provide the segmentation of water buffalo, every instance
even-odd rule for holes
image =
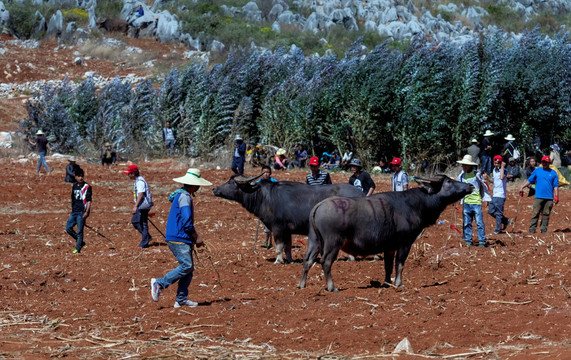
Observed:
[[[248,178],[241,176],[232,176],[228,182],[213,189],[213,195],[238,202],[248,211],[258,217],[273,233],[276,245],[277,256],[275,263],[284,263],[282,251],[286,251],[286,262],[292,262],[291,249],[291,234],[307,235],[309,230],[309,214],[314,205],[327,198],[333,196],[361,197],[365,195],[357,188],[348,184],[339,184],[312,186],[300,183],[285,181],[276,183],[267,181],[254,182],[262,174]]]
[[[109,32],[121,32],[127,35],[129,27],[129,25],[127,21],[122,19],[116,18],[112,18],[110,19],[98,19],[97,22],[98,27],[104,29]]]
[[[425,227],[434,224],[447,205],[454,203],[473,191],[473,185],[456,181],[444,175],[437,175],[430,179],[416,178],[421,187],[401,192],[389,192],[381,193],[365,198],[332,197],[319,203],[312,209],[310,216],[310,229],[308,237],[308,249],[303,260],[303,269],[298,288],[305,288],[307,274],[319,253],[321,253],[321,264],[326,278],[328,291],[338,292],[334,285],[331,274],[331,267],[341,249],[348,254],[364,256],[384,252],[385,270],[385,282],[390,285],[393,264],[396,252],[395,272],[396,270],[395,286],[402,286],[402,272],[404,264],[413,243]]]

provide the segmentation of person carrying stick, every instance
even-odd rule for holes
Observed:
[[[194,226],[194,209],[192,197],[201,186],[209,186],[213,184],[202,178],[199,169],[190,168],[184,176],[172,179],[174,181],[183,184],[183,187],[176,190],[169,197],[169,201],[172,203],[167,221],[165,241],[166,240],[169,248],[179,263],[178,267],[172,270],[163,277],[151,279],[151,292],[152,298],[155,302],[159,301],[159,296],[162,291],[178,281],[178,287],[174,307],[177,308],[184,306],[195,307],[199,304],[188,299],[188,288],[192,280],[194,268],[192,253],[194,245],[199,248],[204,245],[202,238],[199,236]]]

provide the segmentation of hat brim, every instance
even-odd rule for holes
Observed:
[[[186,176],[175,178],[173,178],[173,181],[183,184],[189,185],[204,186],[210,186],[213,184],[212,183],[204,179],[196,177],[196,176],[189,174],[184,175]]]
[[[478,164],[474,162],[470,162],[462,160],[458,160],[460,161],[457,161],[457,163],[465,165],[468,165],[477,166]]]

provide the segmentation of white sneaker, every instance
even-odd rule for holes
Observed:
[[[181,302],[175,301],[174,306],[174,308],[179,308],[184,306],[193,307],[197,307],[198,305],[198,303],[187,299]]]
[[[156,302],[160,301],[159,300],[159,295],[163,289],[162,288],[158,283],[157,284],[156,278],[152,278],[151,281],[151,291],[152,299]]]

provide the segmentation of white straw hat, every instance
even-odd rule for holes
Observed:
[[[489,130],[486,130],[483,136],[487,137],[488,136],[492,136],[495,134],[493,133]]]
[[[513,134],[509,134],[503,139],[510,141],[512,141],[517,140],[511,135]]]
[[[44,135],[44,133],[41,129],[37,131],[36,134],[37,135]]]
[[[201,177],[200,170],[195,168],[191,168],[189,169],[188,169],[185,175],[181,177],[175,178],[173,178],[173,181],[184,184],[190,185],[205,186],[209,186],[213,184],[202,178]]]
[[[477,163],[473,162],[473,159],[471,155],[465,155],[462,160],[457,161],[457,163],[462,164],[475,166],[479,165]]]

